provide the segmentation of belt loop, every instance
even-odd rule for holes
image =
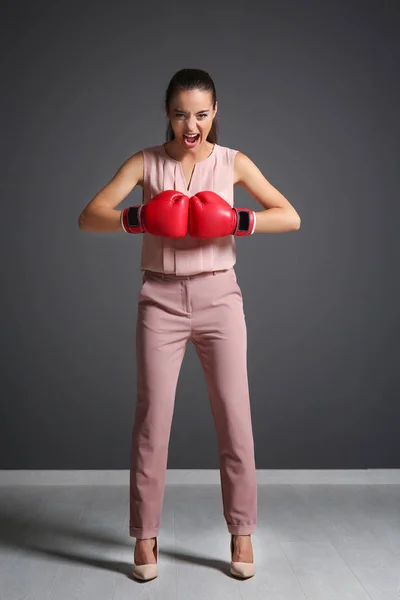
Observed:
[[[213,271],[213,275],[215,276],[216,275],[216,271]]]
[[[165,277],[165,273],[162,273],[162,279],[166,278]]]

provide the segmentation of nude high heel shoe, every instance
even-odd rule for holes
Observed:
[[[155,544],[153,550],[154,555],[156,559],[157,563],[155,564],[134,565],[132,572],[133,576],[141,580],[147,581],[156,578],[158,575],[158,558],[159,554],[158,547],[158,540],[156,536],[155,540]]]
[[[231,534],[231,561],[230,570],[231,574],[235,576],[243,579],[248,578],[254,576],[255,572],[255,563],[254,561],[251,563],[234,561],[232,560],[234,551],[234,541],[233,534]]]

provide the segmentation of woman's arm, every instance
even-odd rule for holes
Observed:
[[[123,231],[121,223],[121,211],[114,210],[117,205],[121,203],[137,184],[143,182],[143,152],[139,151],[126,160],[106,186],[103,187],[87,205],[79,216],[78,223],[79,229],[87,231],[108,232],[114,232]]]
[[[247,190],[253,198],[263,206],[266,210],[260,212],[256,212],[256,227],[254,233],[275,233],[296,230],[300,228],[301,219],[297,212],[288,200],[268,181],[250,158],[238,150],[235,159],[235,176],[236,182]]]

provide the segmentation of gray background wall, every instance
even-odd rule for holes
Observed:
[[[257,468],[351,468],[400,467],[399,296],[399,61],[399,5],[395,2],[264,2],[135,3],[127,2],[7,2],[1,21],[2,78],[1,219],[3,269],[1,303],[2,331],[2,370],[0,436],[0,469],[128,469],[136,383],[134,340],[140,277],[141,236],[78,231],[77,217],[87,202],[105,185],[128,156],[144,147],[164,142],[166,122],[162,100],[170,77],[182,67],[203,68],[214,78],[219,102],[220,144],[244,151],[299,212],[303,223],[299,231],[279,234],[258,234],[237,240],[236,274],[243,293],[248,333],[248,366]],[[168,468],[218,468],[217,443],[203,374],[193,346],[188,345],[179,380],[169,450]],[[262,211],[262,207],[241,188],[236,188],[235,203]],[[120,204],[120,209],[142,199],[138,187]]]

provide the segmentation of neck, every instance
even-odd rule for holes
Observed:
[[[196,147],[193,151],[185,149],[175,138],[165,144],[166,149],[169,155],[176,160],[182,162],[195,162],[201,160],[208,157],[212,151],[214,144],[207,141],[203,142],[200,146]]]

